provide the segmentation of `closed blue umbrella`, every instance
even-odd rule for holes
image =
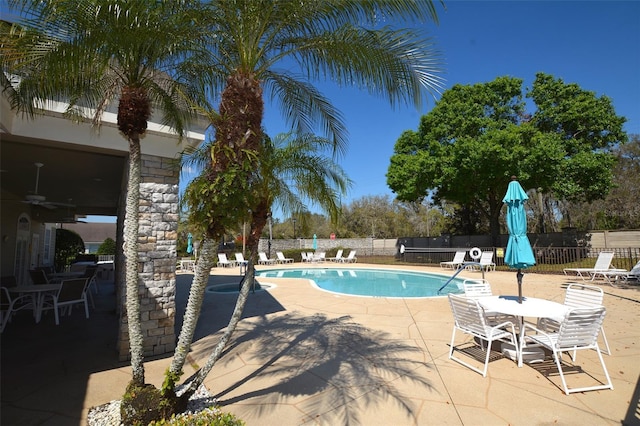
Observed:
[[[193,238],[191,233],[188,234],[187,244],[187,248],[186,250],[188,254],[191,254],[193,252],[193,248],[192,239]]]
[[[313,249],[316,250],[317,250],[317,237],[315,233],[313,236]]]
[[[510,182],[505,196],[502,201],[507,204],[507,210],[506,221],[509,232],[509,237],[505,255],[505,263],[511,267],[518,270],[517,274],[519,302],[522,303],[522,279],[523,275],[522,270],[536,264],[535,258],[527,234],[527,221],[524,203],[528,198],[524,190],[515,177],[512,177],[512,181]]]

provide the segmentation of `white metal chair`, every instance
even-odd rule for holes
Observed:
[[[276,252],[277,258],[277,262],[280,263],[293,263],[295,259],[291,258],[286,258],[283,253],[284,252]]]
[[[451,308],[454,318],[454,323],[450,345],[449,358],[481,374],[486,377],[492,344],[495,341],[510,343],[516,350],[516,357],[519,350],[518,343],[516,337],[515,325],[509,320],[493,326],[489,324],[482,308],[476,299],[450,294],[448,296]],[[456,329],[481,340],[480,347],[484,352],[483,341],[487,343],[483,369],[477,368],[468,362],[454,356]]]
[[[598,344],[598,337],[607,310],[602,306],[586,308],[574,308],[567,313],[560,325],[558,332],[554,333],[548,333],[528,323],[524,323],[524,337],[521,342],[521,351],[529,341],[535,346],[540,346],[551,350],[562,381],[563,389],[567,395],[571,393],[605,389],[614,389]],[[574,359],[576,350],[596,350],[606,381],[598,385],[569,388],[566,381],[564,372],[562,368],[561,357],[562,352],[574,352]],[[532,330],[535,334],[526,335],[526,330]]]
[[[220,267],[232,267],[236,266],[236,262],[234,261],[229,261],[225,253],[218,253],[218,259],[217,266]]]
[[[600,287],[576,283],[572,283],[568,285],[565,294],[564,305],[573,308],[598,307],[603,305],[604,293]],[[539,318],[537,326],[541,329],[547,331],[557,331],[561,323],[564,318]],[[606,350],[601,351],[608,355],[612,354],[605,334],[603,326],[601,332]]]
[[[83,304],[84,306],[86,318],[89,318],[89,310],[87,298],[87,294],[89,285],[89,278],[78,278],[76,279],[66,280],[62,281],[61,287],[57,294],[53,298],[53,306],[56,325],[59,325],[59,318],[60,314],[63,314],[68,307],[68,315],[70,315],[73,305],[78,304]]]
[[[19,295],[16,297],[12,297],[11,294],[6,287],[0,287],[0,333],[4,331],[6,324],[11,321],[13,314],[23,309],[33,309],[33,303],[31,295]]]
[[[456,251],[453,260],[440,262],[440,267],[445,268],[457,269],[461,268],[465,260],[466,252],[464,251]]]
[[[265,265],[270,265],[276,263],[276,260],[274,259],[269,259],[267,256],[265,252],[260,252],[258,253],[259,257],[258,264]]]

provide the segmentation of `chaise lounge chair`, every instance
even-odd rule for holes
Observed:
[[[466,253],[465,251],[456,251],[456,252],[452,261],[444,261],[439,263],[442,268],[446,268],[457,269],[461,268],[463,264],[465,259]]]
[[[607,271],[599,272],[608,283],[615,287],[615,283],[616,283],[620,280],[628,281],[631,280],[636,280],[640,281],[640,261],[638,261],[634,267],[630,271],[622,270],[611,270]]]
[[[583,280],[590,277],[590,280],[593,281],[597,275],[607,272],[626,272],[625,270],[612,268],[610,267],[614,256],[614,252],[604,251],[600,252],[593,268],[566,268],[562,270],[566,276],[570,272],[574,272]]]

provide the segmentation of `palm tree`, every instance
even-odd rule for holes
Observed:
[[[258,238],[265,224],[276,196],[285,198],[292,195],[281,187],[272,187],[264,177],[268,147],[261,147],[264,96],[277,101],[296,133],[307,134],[319,125],[328,138],[333,154],[341,154],[346,146],[347,134],[341,115],[321,93],[305,79],[328,78],[341,85],[358,85],[373,94],[386,96],[391,103],[412,102],[418,106],[424,101],[424,90],[439,89],[438,60],[429,41],[422,38],[416,30],[380,27],[380,23],[389,18],[405,22],[437,19],[433,2],[375,0],[354,2],[310,2],[299,0],[276,2],[269,0],[209,1],[209,14],[202,18],[215,35],[211,48],[217,64],[210,70],[213,82],[212,93],[221,90],[219,110],[212,118],[215,134],[207,171],[195,180],[186,193],[192,221],[201,225],[203,234],[202,255],[215,253],[215,243],[228,229],[250,217],[252,226],[249,241],[251,256],[239,297],[227,331],[203,368],[191,379],[185,396],[191,394],[204,379],[221,353],[240,317],[253,277]],[[197,264],[185,321],[197,318],[204,289],[213,258],[203,258]],[[171,388],[179,376],[193,333],[190,324],[181,334],[173,363],[164,382]],[[335,191],[322,192],[313,186],[315,179],[306,180],[302,177],[297,188],[312,191],[312,196],[333,199],[332,214],[336,214]],[[287,70],[292,64],[304,74],[298,75]]]
[[[253,182],[251,190],[256,196],[256,208],[247,215],[251,223],[247,245],[250,251],[249,263],[237,303],[225,332],[204,366],[189,380],[189,387],[182,397],[188,397],[199,387],[217,361],[239,322],[249,289],[253,286],[255,264],[257,257],[259,238],[274,205],[278,206],[285,215],[305,211],[308,203],[316,204],[329,214],[334,222],[338,217],[340,196],[345,194],[351,183],[343,169],[325,154],[333,145],[329,139],[307,134],[298,136],[292,133],[278,135],[273,141],[265,136],[259,149],[259,172]],[[175,380],[179,377],[192,341],[210,270],[214,263],[215,241],[205,236],[201,253],[198,259],[182,328],[172,363],[167,373],[168,380]],[[212,146],[206,145],[191,155],[185,162],[205,171],[199,177],[193,180],[185,191],[184,202],[197,209],[200,201],[199,190],[208,185],[207,168],[210,162],[209,152]],[[203,226],[197,222],[200,211],[190,217],[193,226]]]
[[[206,35],[197,21],[200,2],[183,0],[167,2],[104,0],[12,0],[11,5],[19,10],[24,19],[4,32],[2,39],[2,67],[13,79],[7,88],[12,107],[33,115],[36,111],[33,107],[43,100],[58,100],[69,103],[66,114],[71,117],[80,117],[84,107],[93,108],[93,121],[98,125],[102,114],[114,100],[118,100],[117,115],[118,128],[129,143],[129,168],[125,211],[126,303],[132,370],[132,384],[142,385],[144,381],[143,342],[138,294],[138,220],[141,167],[141,140],[153,110],[161,111],[163,124],[170,126],[181,138],[187,125],[195,115],[190,102],[200,93],[184,82],[195,73],[186,65],[196,56],[201,62],[206,56],[202,47]]]

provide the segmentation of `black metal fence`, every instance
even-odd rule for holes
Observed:
[[[611,267],[629,270],[640,260],[640,248],[624,248],[592,249],[581,247],[551,247],[537,248],[533,249],[537,264],[527,270],[531,272],[548,273],[563,273],[564,268],[592,268],[600,252],[604,251],[615,252]],[[466,247],[454,248],[433,248],[405,247],[404,252],[397,255],[404,261],[412,263],[433,264],[438,265],[442,262],[452,260],[456,251],[467,251],[466,261],[473,261],[469,254],[470,248]],[[510,268],[504,262],[504,248],[488,247],[477,247],[482,251],[490,251],[494,252],[493,261],[498,269],[506,270]]]

